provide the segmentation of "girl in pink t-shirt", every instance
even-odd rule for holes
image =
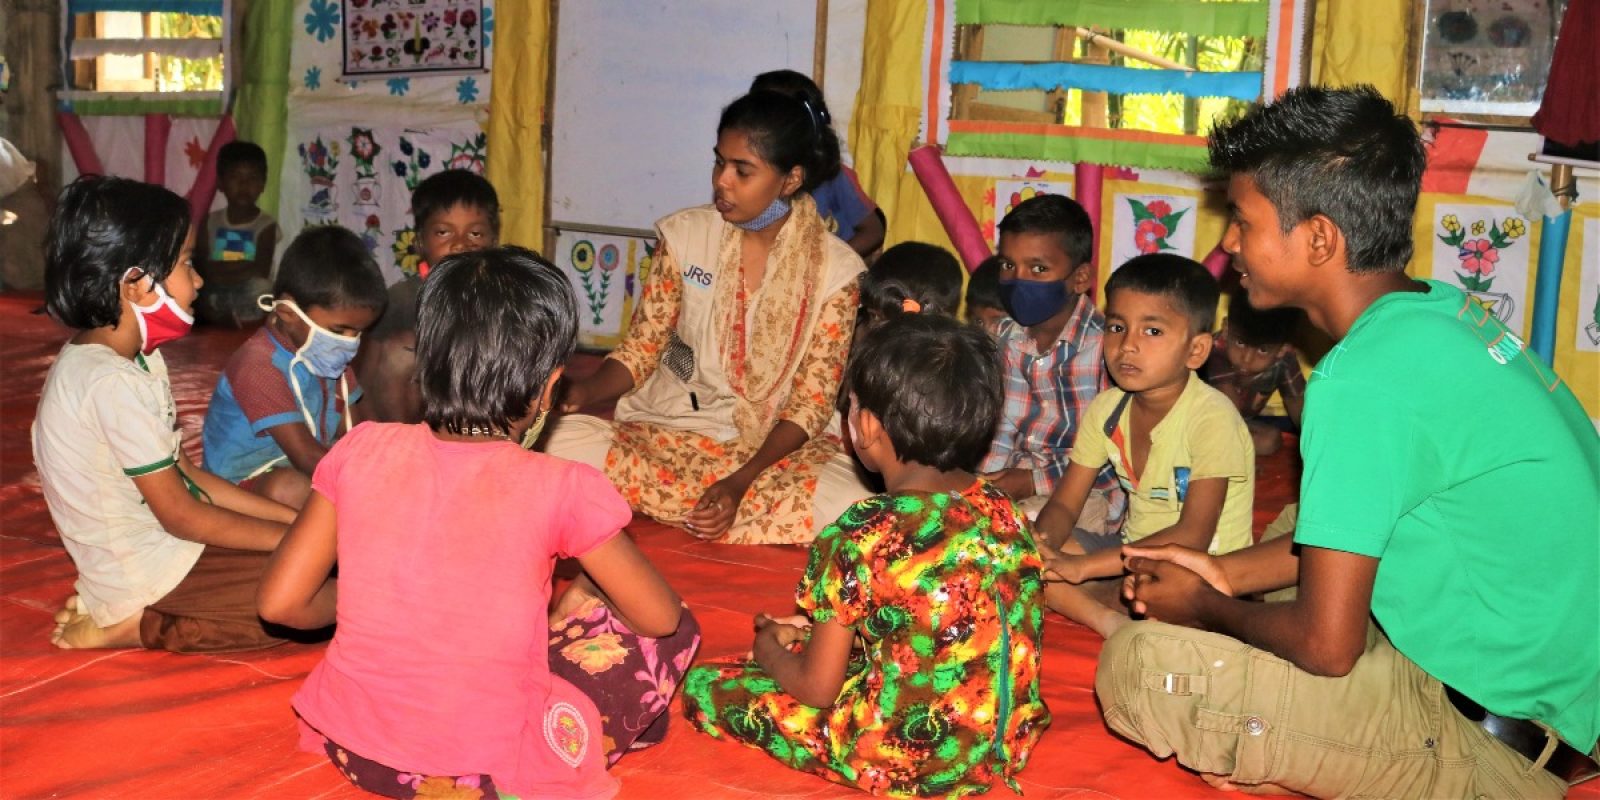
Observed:
[[[576,302],[564,275],[533,253],[516,248],[498,248],[450,257],[435,268],[419,299],[417,364],[426,424],[361,424],[330,450],[314,472],[312,496],[268,566],[258,600],[262,618],[303,629],[338,624],[327,654],[292,701],[302,723],[302,747],[327,754],[344,776],[368,791],[402,799],[444,788],[545,798],[602,798],[617,790],[605,769],[624,752],[658,742],[665,733],[667,705],[699,643],[698,626],[673,592],[621,529],[632,517],[628,507],[601,472],[521,448],[536,438],[576,336]],[[574,557],[585,572],[548,612],[556,558]]]

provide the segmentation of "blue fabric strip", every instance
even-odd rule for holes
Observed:
[[[223,3],[219,0],[68,0],[68,12],[74,14],[100,12],[132,12],[155,13],[162,12],[201,15],[221,16],[223,12]]]
[[[1162,69],[1138,69],[1126,67],[1068,63],[1022,64],[1006,62],[953,61],[950,65],[949,76],[951,84],[975,84],[987,90],[1000,91],[1008,90],[1073,88],[1119,94],[1178,94],[1190,97],[1227,97],[1247,101],[1259,99],[1263,78],[1261,72],[1190,72]]]

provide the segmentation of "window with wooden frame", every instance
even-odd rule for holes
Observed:
[[[142,113],[167,112],[207,115],[220,113],[228,83],[227,44],[229,40],[228,4],[222,0],[71,0],[63,4],[64,51],[67,55],[65,89],[59,95],[65,106],[81,113]]]

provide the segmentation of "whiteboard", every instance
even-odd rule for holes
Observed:
[[[785,67],[810,75],[813,63],[817,0],[572,0],[558,4],[551,129],[549,222],[555,228],[651,230],[656,219],[679,209],[710,202],[710,177],[716,124],[723,107],[746,91],[755,74]]]

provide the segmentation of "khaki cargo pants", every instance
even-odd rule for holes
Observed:
[[[1421,798],[1523,798],[1564,796],[1566,784],[1492,737],[1458,713],[1445,696],[1443,685],[1396,651],[1375,627],[1369,631],[1367,650],[1347,677],[1315,677],[1264,651],[1222,635],[1147,621],[1126,625],[1106,642],[1098,663],[1096,689],[1108,726],[1162,758],[1176,753],[1179,762],[1196,771],[1230,776],[1237,785],[1272,784],[1317,797]]]

